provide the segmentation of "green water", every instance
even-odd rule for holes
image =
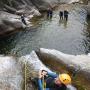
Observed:
[[[4,38],[0,40],[0,54],[15,54],[19,55],[19,56],[28,54],[33,50],[38,50],[40,48],[44,48],[55,49],[65,53],[72,54],[84,54],[90,52],[90,33],[89,28],[90,28],[88,24],[87,25],[86,16],[86,11],[83,9],[79,7],[75,7],[69,11],[69,18],[67,22],[59,20],[58,12],[59,14],[59,7],[58,9],[54,11],[54,15],[53,15],[52,19],[47,19],[46,14],[41,17],[35,18],[33,19],[31,23],[32,23],[33,27],[29,29],[29,28],[25,30],[17,32],[17,33],[8,37]]]

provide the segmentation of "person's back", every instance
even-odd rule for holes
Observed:
[[[69,14],[67,10],[65,10],[64,13],[64,15],[68,15]]]
[[[54,83],[55,78],[51,77],[48,77],[46,80],[46,88],[49,88],[49,90],[66,90],[66,86],[64,84],[58,85]]]
[[[63,19],[63,11],[60,11],[59,14],[60,19]]]
[[[63,11],[60,11],[59,14],[59,16],[63,16]]]
[[[57,77],[59,76],[57,74],[52,72],[53,73],[44,71],[45,74],[44,75],[47,73],[48,76],[41,77],[43,76],[43,72],[42,74],[43,71],[39,73],[40,77],[39,75],[38,83],[39,85],[37,86],[39,86],[38,90],[43,90],[44,87],[46,90],[66,90],[67,89],[66,85],[65,85],[62,83],[60,81]],[[44,86],[45,84],[45,88]]]
[[[66,10],[64,12],[64,18],[67,22],[68,19],[68,15],[70,13]]]

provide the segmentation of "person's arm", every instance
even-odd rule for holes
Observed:
[[[50,72],[49,70],[49,72],[45,70],[42,70],[42,72],[43,76],[47,76],[47,75],[52,77],[55,78],[58,76],[55,72]]]
[[[42,80],[39,78],[38,80],[38,84],[39,90],[43,90]]]
[[[47,75],[52,76],[50,77],[56,78],[58,75],[54,72],[47,72]]]

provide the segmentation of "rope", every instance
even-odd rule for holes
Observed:
[[[43,87],[43,90],[46,90],[46,83],[44,79],[44,76],[42,79],[43,83],[42,81],[43,85],[42,83]]]

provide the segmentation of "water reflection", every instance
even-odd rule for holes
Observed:
[[[59,20],[59,25],[63,25],[64,27],[65,30],[67,27],[67,25],[68,21],[64,20]]]

